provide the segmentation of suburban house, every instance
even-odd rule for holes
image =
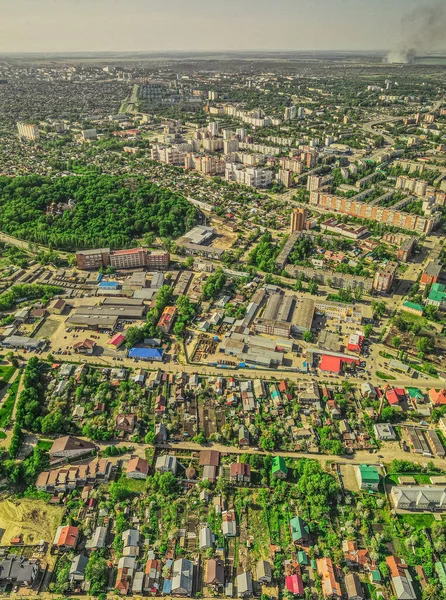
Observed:
[[[126,476],[130,478],[137,479],[144,479],[147,477],[149,470],[149,464],[147,460],[139,457],[135,457],[130,460],[127,465],[126,472]]]
[[[126,433],[132,433],[135,427],[136,421],[136,415],[132,414],[117,414],[115,422],[115,428],[119,431]]]
[[[249,464],[243,463],[232,463],[230,467],[230,478],[231,482],[238,483],[250,483],[251,479],[251,468]]]
[[[275,456],[273,459],[271,473],[272,477],[282,479],[286,479],[288,472],[285,462],[284,458],[280,456]]]
[[[200,551],[202,551],[213,547],[213,534],[210,528],[208,527],[202,527],[199,532],[199,545]]]
[[[365,600],[365,595],[359,578],[356,573],[348,573],[345,577],[345,584],[347,595],[348,600]]]
[[[0,586],[6,586],[10,584],[26,587],[31,587],[38,577],[41,571],[39,563],[35,560],[30,560],[13,554],[10,555],[0,560]]]
[[[340,585],[336,578],[335,566],[330,558],[325,557],[316,560],[317,572],[321,578],[323,598],[342,598],[342,593]]]
[[[252,596],[253,591],[252,580],[252,575],[248,572],[243,572],[237,576],[237,595],[240,597],[247,597]]]
[[[376,467],[364,465],[360,465],[355,468],[355,472],[358,485],[361,490],[366,490],[377,491],[379,488],[380,480],[380,476],[378,471]]]
[[[85,570],[89,560],[87,556],[80,554],[73,558],[71,564],[69,574],[69,578],[70,582],[75,583],[79,583],[84,581],[85,577]]]
[[[271,565],[268,561],[264,560],[260,560],[256,566],[256,578],[258,582],[267,584],[271,583],[272,579],[272,570]]]
[[[189,597],[192,595],[194,567],[192,562],[183,558],[173,562],[173,573],[171,591],[172,595]]]
[[[53,546],[58,548],[60,550],[65,550],[67,551],[75,549],[78,541],[79,535],[79,529],[74,526],[65,525],[67,526],[58,526],[53,543]]]
[[[221,590],[224,586],[225,579],[224,578],[224,560],[214,558],[207,561],[205,582],[207,586],[214,588],[216,590]]]
[[[168,472],[172,472],[175,476],[177,469],[177,460],[175,456],[171,455],[162,455],[157,458],[155,465],[155,470],[163,473]]]
[[[145,567],[145,576],[143,586],[144,591],[152,593],[157,593],[160,587],[161,569],[161,561],[153,558],[147,560]]]
[[[407,564],[399,558],[392,556],[388,556],[386,559],[386,563],[389,568],[392,587],[397,600],[416,600],[417,596],[414,589],[411,576]]]
[[[309,530],[308,525],[298,516],[294,516],[290,521],[290,527],[292,539],[295,544],[301,544],[307,541],[309,537]]]

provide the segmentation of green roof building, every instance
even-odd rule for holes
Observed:
[[[431,288],[427,301],[427,304],[440,308],[446,308],[446,286],[438,283],[434,283]]]
[[[424,394],[422,393],[420,389],[411,387],[408,387],[407,390],[409,397],[414,400],[419,401],[423,401],[425,398]]]
[[[377,491],[379,487],[380,480],[380,476],[378,470],[373,466],[361,465],[358,467],[356,467],[356,476],[360,490],[366,490]]]
[[[370,571],[370,579],[372,583],[376,584],[381,582],[381,576],[380,572],[378,568],[376,568]]]
[[[276,455],[273,459],[271,473],[272,476],[277,478],[284,479],[287,477],[288,470],[286,466],[284,458]]]
[[[298,565],[304,566],[308,565],[308,557],[305,551],[303,550],[301,550],[297,552],[297,562],[300,564]]]
[[[305,540],[309,537],[309,530],[308,526],[300,517],[296,516],[290,520],[290,524],[291,534],[293,542],[297,543],[301,542]]]
[[[422,316],[424,311],[424,307],[421,305],[413,302],[405,301],[402,306],[402,310],[419,316]]]

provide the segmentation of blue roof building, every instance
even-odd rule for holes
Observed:
[[[163,358],[164,350],[165,349],[159,348],[132,347],[129,352],[129,358],[134,358],[142,360],[162,362]]]

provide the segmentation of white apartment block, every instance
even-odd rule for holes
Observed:
[[[17,125],[18,133],[20,138],[25,139],[32,141],[39,139],[39,130],[37,125],[33,124],[27,124],[22,122],[18,122]]]
[[[272,183],[273,175],[272,171],[260,168],[249,167],[244,170],[241,165],[227,162],[225,172],[225,179],[228,181],[234,181],[241,185],[245,185],[249,187],[260,188],[264,188],[269,187]]]

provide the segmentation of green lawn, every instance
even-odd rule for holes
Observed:
[[[18,390],[19,382],[20,378],[17,378],[10,387],[2,405],[0,409],[0,428],[5,428],[10,424],[13,412]]]
[[[429,528],[431,527],[435,520],[432,514],[402,514],[398,515],[398,519],[403,523],[411,525],[414,529],[419,530]]]
[[[51,440],[47,440],[39,439],[37,443],[37,447],[45,451],[49,451],[51,448],[53,444],[53,441]]]
[[[12,365],[2,365],[4,366],[0,366],[0,390],[3,389],[10,380],[17,368]]]
[[[145,492],[146,488],[146,481],[143,479],[136,479],[121,477],[119,480],[119,486],[131,492],[136,493],[141,493]]]

